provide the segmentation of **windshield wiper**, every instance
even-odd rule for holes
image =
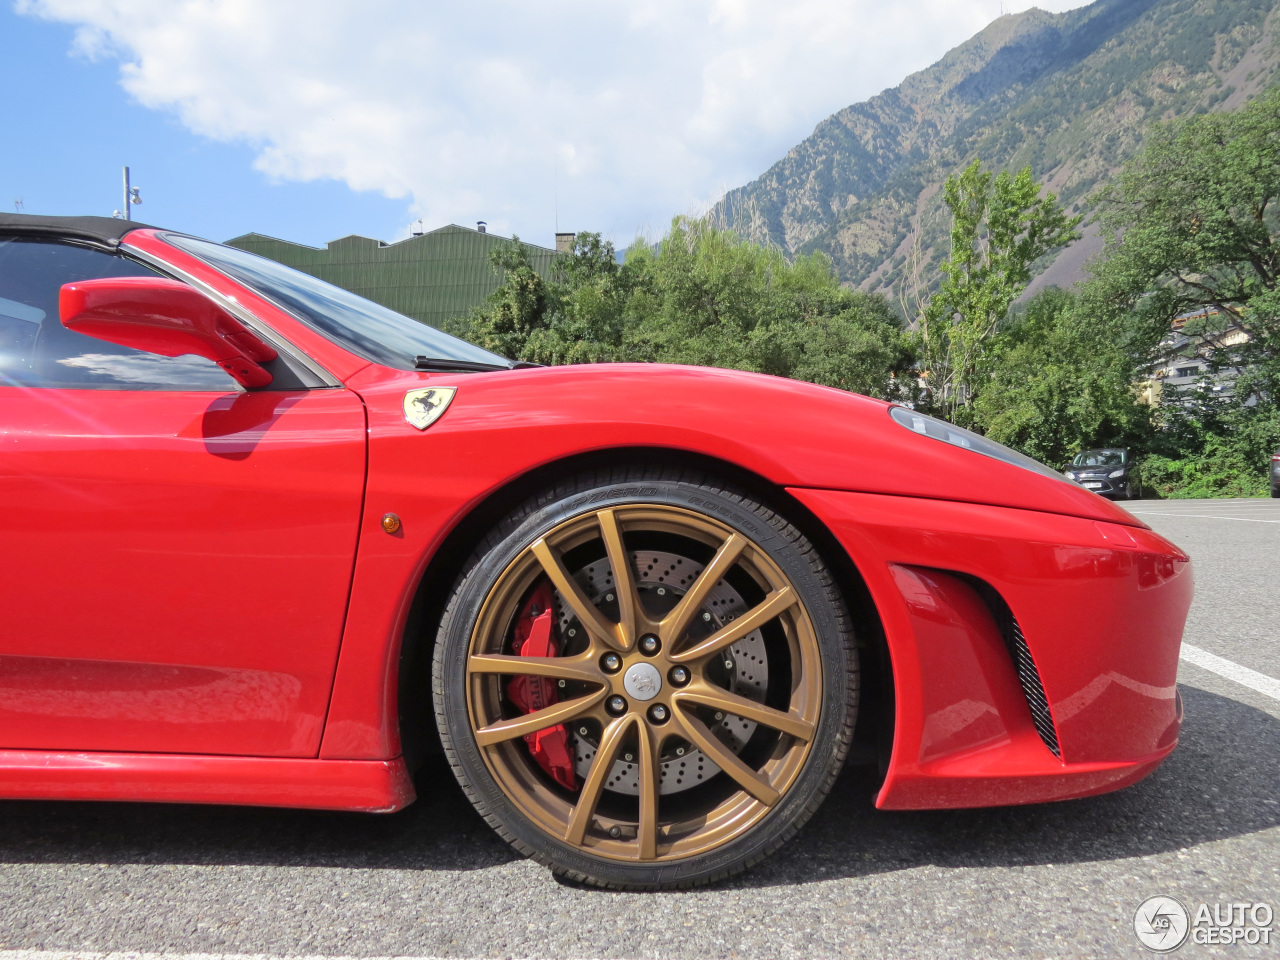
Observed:
[[[484,372],[537,367],[542,365],[526,361],[518,361],[504,365],[484,362],[452,359],[433,358],[419,355],[415,360],[415,369],[427,371],[456,372]]]
[[[433,358],[419,355],[415,360],[415,368],[419,370],[435,371],[484,372],[511,369],[510,365],[502,365],[484,362],[449,359]]]

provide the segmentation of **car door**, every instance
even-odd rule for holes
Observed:
[[[0,237],[0,695],[0,748],[312,756],[317,754],[351,582],[365,472],[365,415],[360,399],[344,388],[309,382],[282,357],[273,388],[245,393],[212,362],[196,357],[159,357],[83,336],[60,325],[57,296],[63,283],[101,277],[155,275],[149,267],[100,246],[39,238]]]

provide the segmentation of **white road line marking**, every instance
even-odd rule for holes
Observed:
[[[1199,518],[1240,521],[1245,522],[1280,523],[1280,520],[1275,520],[1252,518],[1244,518],[1213,515],[1206,515],[1150,511],[1128,511],[1133,514],[1140,515],[1167,517],[1178,517]]]
[[[1181,659],[1217,674],[1264,695],[1280,700],[1280,681],[1220,657],[1193,645],[1182,643],[1180,655]]]

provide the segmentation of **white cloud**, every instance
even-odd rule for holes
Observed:
[[[172,112],[193,132],[222,141],[250,142],[257,150],[256,166],[271,177],[293,180],[332,179],[401,199],[430,225],[486,219],[494,230],[547,241],[558,208],[561,229],[598,229],[626,241],[640,228],[660,233],[671,215],[703,206],[725,189],[755,178],[826,115],[899,82],[984,26],[1000,9],[998,0],[638,0],[615,4],[570,0],[530,4],[507,0],[461,4],[409,0],[17,0],[18,11],[75,26],[74,52],[83,56],[120,58],[122,86],[144,106]],[[1081,0],[1057,0],[1039,5],[1065,10]]]
[[[123,354],[87,353],[82,355],[57,359],[57,363],[66,367],[82,369],[93,375],[104,376],[123,383],[137,383],[211,390],[237,390],[233,380],[213,362],[205,358],[193,355],[169,357],[146,353]]]

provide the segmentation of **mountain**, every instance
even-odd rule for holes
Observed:
[[[790,254],[822,250],[831,256],[841,279],[864,289],[890,292],[912,286],[912,277],[932,277],[947,248],[947,224],[939,190],[946,178],[978,156],[986,167],[1018,169],[1029,163],[1037,179],[1074,210],[1088,212],[1090,195],[1139,148],[1150,122],[1189,113],[1234,108],[1276,79],[1280,53],[1280,0],[1100,0],[1088,6],[1056,15],[1036,9],[1001,17],[931,66],[878,95],[833,114],[757,180],[729,192],[710,212],[711,221],[759,242],[777,244]],[[1084,261],[1102,246],[1095,227],[1086,226],[1084,238],[1042,263],[1036,285],[1070,283],[1081,276]]]

